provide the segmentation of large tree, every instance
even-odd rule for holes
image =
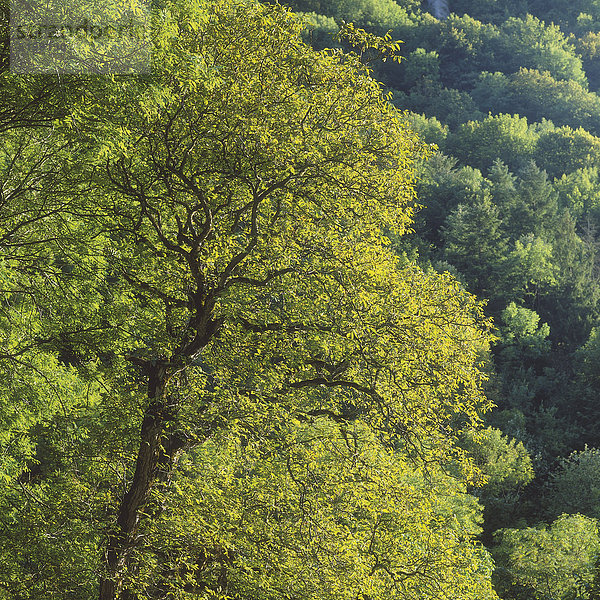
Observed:
[[[155,14],[155,71],[151,77],[92,79],[68,118],[55,123],[50,142],[61,149],[60,185],[24,193],[31,205],[64,202],[66,209],[45,211],[31,222],[9,215],[23,241],[6,258],[8,272],[33,278],[25,300],[7,275],[9,311],[22,315],[25,301],[35,325],[7,350],[6,358],[42,373],[53,367],[33,363],[29,353],[42,353],[72,377],[62,411],[42,416],[27,432],[36,454],[6,494],[5,546],[20,558],[4,560],[6,597],[90,598],[97,574],[100,600],[139,598],[371,598],[490,597],[489,562],[473,540],[473,522],[474,504],[458,510],[464,499],[464,477],[432,476],[440,464],[456,471],[463,459],[453,443],[462,428],[476,426],[483,408],[478,361],[489,334],[479,306],[450,276],[426,273],[394,256],[386,233],[400,234],[410,222],[413,200],[413,163],[422,149],[356,56],[312,51],[301,42],[301,25],[280,6],[218,1],[206,6],[174,1]],[[45,256],[19,270],[32,246]],[[437,504],[435,480],[443,490]],[[34,389],[44,390],[43,376]]]

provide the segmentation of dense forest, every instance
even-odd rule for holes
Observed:
[[[0,2],[0,600],[123,600],[597,600],[600,596],[600,316],[600,0],[299,0],[283,5],[240,0],[157,0],[148,11],[143,2],[71,3],[89,35],[71,39],[56,74],[34,59],[16,71],[9,4]],[[147,14],[151,69],[125,74],[110,70],[110,53],[87,24],[120,23],[128,14]],[[29,16],[59,19],[65,3],[43,2]],[[23,32],[40,32],[39,21],[20,23]]]

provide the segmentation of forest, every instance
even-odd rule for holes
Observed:
[[[71,0],[68,27],[65,1],[25,2],[31,11],[16,25],[19,3],[0,2],[0,600],[596,600],[600,599],[600,49],[600,0],[293,0],[282,4],[239,0],[166,0],[92,3]],[[117,43],[93,32],[124,31],[130,15],[147,19],[144,37],[120,41],[128,58],[145,49],[130,73],[112,55]],[[36,56],[19,56],[15,33],[36,41]],[[40,47],[62,49],[51,69]]]

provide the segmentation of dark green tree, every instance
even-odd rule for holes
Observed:
[[[526,234],[533,233],[538,235],[552,229],[557,211],[557,196],[546,172],[538,167],[533,161],[529,161],[518,173],[517,195],[513,197],[512,203],[507,206],[507,229],[512,238],[517,239]]]
[[[507,242],[502,230],[502,222],[498,209],[492,202],[489,192],[485,191],[482,196],[469,205],[461,204],[448,216],[443,232],[445,244],[444,250],[445,258],[464,275],[471,291],[484,298],[495,298],[498,292],[499,274],[502,268],[502,260],[506,253]]]

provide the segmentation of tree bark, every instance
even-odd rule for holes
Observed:
[[[123,576],[128,564],[128,558],[134,546],[141,510],[147,501],[150,490],[156,478],[160,460],[166,416],[164,398],[164,392],[168,376],[167,367],[158,360],[148,365],[149,378],[148,391],[149,404],[146,409],[140,432],[140,444],[136,461],[136,468],[132,482],[119,507],[116,524],[109,534],[104,560],[107,573],[100,579],[99,600],[115,600],[121,596]]]

